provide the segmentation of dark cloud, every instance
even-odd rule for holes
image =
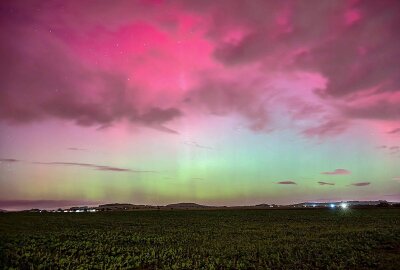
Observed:
[[[152,173],[156,171],[136,170],[126,168],[122,168],[111,166],[104,165],[100,165],[88,163],[67,162],[31,162],[32,164],[45,165],[52,165],[71,166],[75,166],[91,168],[96,170],[105,171],[123,172],[140,173]],[[8,163],[14,163],[19,162],[22,160],[12,159],[6,159],[2,158],[1,160],[0,158],[0,164],[1,162]]]
[[[363,104],[359,105],[356,103],[353,105],[348,105],[343,107],[343,110],[346,115],[353,118],[367,119],[386,120],[400,120],[400,98],[391,98],[391,100],[384,100],[380,97],[376,95],[376,101],[367,104]],[[390,95],[385,98],[390,98]]]
[[[301,132],[308,137],[318,137],[320,138],[330,136],[337,135],[341,133],[345,130],[347,129],[348,125],[346,121],[344,120],[334,119],[330,119],[322,123],[317,126],[307,128]]]
[[[19,162],[20,160],[9,158],[0,158],[0,164],[1,162],[8,163],[12,163]]]
[[[380,1],[336,2],[304,1],[273,3],[263,3],[259,2],[248,5],[238,2],[228,7],[232,11],[219,18],[214,19],[216,26],[210,30],[214,32],[234,28],[251,29],[241,39],[230,42],[219,40],[220,44],[215,51],[215,58],[228,65],[246,64],[266,59],[271,55],[284,51],[288,52],[303,49],[304,53],[298,54],[295,63],[303,67],[319,71],[329,78],[329,84],[326,92],[332,95],[339,96],[362,90],[385,83],[381,88],[390,91],[398,89],[400,81],[397,76],[400,70],[396,60],[400,57],[398,29],[400,25],[400,20],[397,15],[400,10],[400,4],[396,1],[386,0]],[[267,12],[262,16],[257,17],[255,7]],[[372,32],[376,35],[368,34]]]
[[[64,162],[32,162],[33,164],[48,165],[54,165],[71,166],[75,166],[91,168],[96,170],[105,171],[123,172],[140,173],[151,173],[156,171],[135,170],[124,168],[115,167],[109,166],[99,165],[87,163]]]
[[[243,37],[241,41],[235,44],[229,43],[224,43],[220,44],[214,52],[214,55],[216,59],[228,65],[236,65],[246,63],[253,60],[259,60],[259,57],[273,52],[274,49],[276,49],[274,45],[265,33],[268,29],[260,29],[260,33],[252,33],[247,35]]]
[[[337,100],[345,101],[346,105],[337,107],[349,118],[382,119],[400,120],[400,101],[399,97],[400,81],[400,66],[397,61],[400,57],[400,35],[398,30],[400,26],[400,2],[393,0],[377,1],[299,1],[289,2],[253,1],[249,4],[239,1],[225,3],[228,7],[221,8],[225,4],[204,5],[200,12],[206,10],[212,14],[214,24],[209,34],[217,46],[213,56],[227,67],[263,64],[268,70],[279,67],[286,70],[306,70],[318,72],[328,79],[326,88],[315,92],[328,101]],[[227,33],[231,30],[243,33],[236,38],[226,39]],[[367,96],[374,100],[365,105],[358,102]],[[381,93],[386,93],[396,98],[381,98]],[[310,134],[319,134],[320,129],[305,131]],[[322,133],[330,125],[320,128]],[[261,15],[258,10],[262,10],[266,13]],[[219,10],[224,10],[223,17]]]
[[[159,130],[163,132],[169,133],[172,134],[178,134],[176,135],[181,134],[178,131],[170,128],[168,128],[164,126],[152,126],[152,128]]]
[[[395,154],[400,153],[400,146],[392,146],[388,148],[390,156],[391,155],[397,155]]]
[[[289,185],[296,185],[297,183],[291,180],[286,180],[288,181],[284,181],[276,182],[276,184]]]
[[[53,6],[44,5],[42,17],[31,11],[19,2],[15,3],[2,3],[0,8],[3,15],[0,25],[0,36],[2,40],[0,47],[0,73],[2,78],[0,82],[0,120],[10,123],[24,123],[54,118],[72,121],[81,126],[96,126],[105,127],[122,120],[127,120],[133,123],[150,127],[163,131],[171,131],[163,125],[183,114],[179,109],[171,106],[143,105],[139,97],[146,91],[127,84],[126,74],[102,69],[85,65],[68,44],[65,34],[72,30],[65,25],[54,25],[54,31],[40,20],[55,19],[46,12],[52,12]],[[42,3],[36,2],[31,4],[41,10]]]
[[[327,182],[321,181],[319,181],[318,184],[321,185],[331,185],[331,186],[336,184],[334,183]]]
[[[398,154],[399,152],[400,154],[400,146],[388,146],[384,145],[376,147],[379,149],[384,149],[388,151],[384,151],[388,154],[392,156],[394,156]]]
[[[84,148],[70,147],[68,148],[67,149],[67,150],[76,151],[84,151],[88,150]]]
[[[336,169],[333,171],[321,172],[321,174],[330,175],[345,175],[350,174],[352,173],[348,170],[344,169]]]
[[[311,44],[304,54],[299,54],[296,63],[300,66],[322,72],[329,80],[327,87],[323,93],[337,97],[345,96],[378,87],[378,91],[398,91],[400,84],[398,76],[400,68],[395,59],[399,58],[400,54],[399,45],[399,34],[396,29],[400,26],[400,20],[397,15],[400,10],[399,2],[390,1],[361,1],[350,4],[337,3],[336,8],[332,6],[322,25],[313,27],[325,27],[324,31],[317,42],[315,35],[312,40],[308,40]],[[346,22],[346,16],[350,11],[358,15],[358,19],[352,23]],[[360,117],[375,117],[372,112],[367,114],[367,110],[354,115]],[[302,20],[310,22],[317,19],[316,15]],[[376,35],[366,34],[372,32],[377,33]],[[305,14],[297,13],[300,17]],[[291,34],[296,35],[296,30]]]
[[[157,126],[174,119],[182,115],[181,111],[175,108],[162,109],[160,108],[151,108],[150,110],[141,115],[137,117],[138,120],[147,124]]]
[[[371,184],[370,182],[359,182],[350,184],[352,186],[367,186]]]
[[[24,123],[54,118],[73,122],[82,126],[96,126],[104,128],[124,120],[172,134],[179,134],[176,130],[166,127],[168,123],[184,115],[180,102],[167,102],[163,98],[143,101],[143,97],[152,90],[143,85],[133,85],[127,82],[127,70],[86,63],[79,53],[82,41],[89,44],[97,30],[113,40],[119,36],[112,36],[125,26],[145,21],[153,28],[167,35],[174,32],[179,25],[177,19],[161,19],[175,17],[168,12],[193,13],[204,19],[197,27],[203,27],[214,58],[225,74],[236,71],[230,78],[225,78],[207,66],[200,68],[201,72],[195,75],[196,85],[189,89],[180,100],[185,100],[189,109],[199,109],[217,115],[238,114],[247,120],[251,129],[257,131],[271,130],[272,93],[268,86],[268,75],[278,73],[286,74],[299,71],[319,74],[326,79],[326,86],[312,90],[322,100],[339,111],[341,117],[310,118],[313,125],[301,129],[304,135],[314,137],[336,136],[346,130],[349,118],[385,120],[400,120],[400,66],[397,61],[400,57],[400,2],[393,0],[371,1],[258,1],[223,0],[219,1],[184,1],[151,3],[140,1],[126,1],[117,6],[106,2],[96,3],[92,2],[53,4],[40,1],[30,1],[29,5],[21,1],[4,1],[0,3],[0,39],[0,75],[0,120],[12,123]],[[293,119],[323,114],[321,107],[312,105],[294,112]],[[140,55],[137,62],[144,66],[149,64],[144,60],[148,55]],[[94,45],[93,51],[84,48],[84,53],[90,56],[97,49]],[[261,72],[260,78],[250,78],[256,71]],[[103,36],[95,34],[96,39],[102,41]],[[127,56],[127,61],[132,61],[131,56]],[[163,80],[155,75],[154,80]]]
[[[213,150],[214,150],[214,148],[209,146],[202,145],[195,141],[187,141],[185,142],[184,143],[184,144],[198,148],[202,149]]]
[[[249,128],[255,131],[259,131],[266,130],[269,122],[269,117],[267,107],[268,97],[267,99],[268,89],[259,85],[258,78],[243,80],[239,78],[223,79],[216,77],[213,75],[204,75],[201,84],[195,89],[191,91],[185,99],[187,103],[200,109],[204,109],[212,114],[219,115],[225,115],[234,113],[238,113],[244,117],[250,123]]]
[[[389,134],[399,134],[400,132],[400,128],[396,128],[387,132]]]

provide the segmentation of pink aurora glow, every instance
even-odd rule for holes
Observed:
[[[3,60],[0,67],[1,79],[0,119],[12,123],[40,121],[50,118],[57,118],[72,121],[80,125],[106,127],[123,120],[169,132],[175,132],[168,124],[178,118],[189,116],[195,111],[219,114],[237,113],[246,119],[250,128],[256,131],[268,130],[272,124],[269,108],[289,108],[294,112],[290,115],[294,121],[309,120],[301,129],[305,136],[332,136],[342,133],[354,119],[367,119],[375,121],[386,121],[388,130],[394,130],[400,115],[399,75],[400,69],[396,59],[400,58],[398,29],[400,25],[398,1],[339,1],[334,3],[317,1],[278,2],[272,1],[252,1],[251,5],[242,1],[121,1],[119,6],[104,1],[58,2],[32,1],[28,6],[24,1],[2,2],[1,30],[2,36],[1,55]],[[284,90],[278,86],[291,80],[291,87],[304,84],[310,87]]]

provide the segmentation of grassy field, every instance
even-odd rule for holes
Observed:
[[[332,210],[225,210],[203,211],[149,211],[86,213],[10,213],[0,214],[0,269],[249,269],[400,269],[400,209],[362,209]]]

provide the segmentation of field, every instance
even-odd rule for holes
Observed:
[[[356,209],[338,210],[322,209],[320,210],[225,210],[195,211],[147,211],[84,213],[0,213],[0,269],[400,269],[400,209]]]

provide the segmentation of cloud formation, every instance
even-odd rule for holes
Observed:
[[[400,83],[398,76],[400,68],[394,59],[398,59],[400,55],[398,27],[400,27],[400,18],[396,15],[400,10],[400,4],[395,1],[343,1],[332,3],[316,1],[299,1],[288,3],[255,2],[249,5],[239,2],[229,5],[229,16],[222,16],[218,8],[210,4],[206,8],[215,15],[210,33],[217,43],[214,57],[228,67],[260,64],[269,68],[276,66],[286,69],[300,69],[317,71],[328,80],[326,87],[317,92],[323,99],[335,101],[339,110],[348,118],[357,118],[381,120],[399,120],[400,97],[399,93]],[[226,37],[226,28],[236,32],[236,36],[230,39]],[[263,15],[259,14],[256,9],[263,10]],[[365,33],[378,33],[373,36]]]
[[[123,1],[118,7],[108,2],[68,2],[59,5],[38,1],[2,1],[1,6],[0,36],[3,41],[0,46],[1,64],[0,121],[17,124],[55,119],[72,122],[81,126],[108,127],[123,121],[174,134],[180,133],[170,126],[178,119],[199,112],[216,115],[239,115],[250,129],[257,132],[281,128],[275,112],[282,109],[292,126],[308,138],[323,138],[336,136],[345,132],[355,119],[398,122],[400,118],[400,68],[396,59],[400,58],[399,34],[400,22],[400,3],[396,1],[298,1],[292,2],[223,0],[219,1],[179,1],[169,2]],[[399,133],[394,125],[391,134]],[[299,79],[299,74],[307,75]]]
[[[3,60],[0,66],[0,71],[2,78],[0,85],[3,90],[0,94],[0,119],[12,123],[24,123],[55,118],[74,122],[78,125],[85,126],[108,126],[114,123],[125,120],[133,123],[163,130],[164,124],[183,115],[181,110],[166,103],[152,103],[144,102],[144,94],[147,90],[140,86],[129,82],[126,72],[103,68],[96,64],[88,62],[80,53],[81,47],[76,47],[80,41],[78,36],[87,34],[72,28],[71,22],[62,20],[54,22],[53,12],[62,12],[54,7],[45,3],[36,2],[37,9],[43,11],[39,13],[30,12],[29,7],[17,1],[12,3],[1,3],[2,20],[1,31],[3,37],[8,36],[0,47],[0,55]],[[76,12],[71,5],[71,12]],[[15,16],[16,11],[21,16]]]
[[[9,158],[0,158],[0,163],[4,162],[5,163],[12,163],[19,162],[20,160]]]
[[[67,149],[67,150],[74,151],[84,151],[88,150],[84,148],[70,147],[68,148]]]
[[[86,167],[101,171],[125,172],[136,173],[153,173],[156,171],[144,170],[135,170],[127,168],[123,168],[105,165],[100,165],[88,163],[70,162],[39,162],[33,161],[35,162],[30,162],[31,164],[44,165],[52,165],[71,166]],[[8,158],[0,158],[0,163],[4,162],[5,163],[12,163],[21,162],[21,160]]]
[[[138,173],[151,173],[156,171],[136,170],[135,170],[124,168],[115,167],[111,166],[99,165],[87,163],[66,162],[32,162],[33,164],[46,165],[54,165],[71,166],[75,166],[91,168],[96,170],[103,171],[125,172]]]
[[[287,185],[296,185],[297,183],[291,180],[286,180],[288,181],[284,181],[276,182],[276,184]]]
[[[214,150],[214,148],[209,146],[199,144],[198,142],[194,141],[187,141],[183,143],[186,144],[186,145],[202,149],[213,150]]]
[[[370,182],[359,182],[350,184],[352,186],[367,186],[371,184]]]
[[[327,182],[321,181],[319,181],[318,184],[321,185],[331,185],[331,186],[336,184],[334,183]]]
[[[342,120],[335,119],[333,120],[329,120],[326,122],[322,123],[321,122],[319,126],[306,128],[302,133],[310,137],[321,137],[337,135],[343,132],[347,128],[347,124],[346,122]]]
[[[336,169],[333,171],[321,172],[321,174],[330,175],[347,175],[352,173],[348,170],[344,169]]]
[[[387,132],[389,134],[400,134],[400,128],[397,128],[393,129]]]
[[[400,153],[400,146],[392,146],[387,150],[389,150],[389,154],[391,155],[395,155],[399,153]]]

